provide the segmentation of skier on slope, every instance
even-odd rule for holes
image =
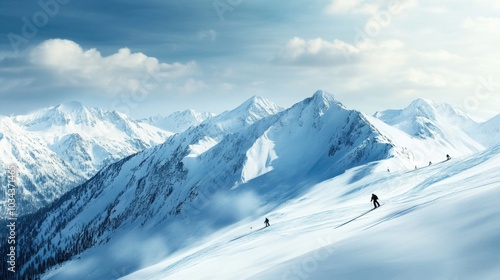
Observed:
[[[451,157],[448,153],[446,156],[447,160],[450,160],[451,158]]]
[[[378,201],[378,197],[374,194],[372,194],[371,199],[372,202],[373,200],[374,208],[380,207],[380,203]]]
[[[266,216],[264,223],[265,223],[265,227],[271,226],[270,225],[269,220]]]

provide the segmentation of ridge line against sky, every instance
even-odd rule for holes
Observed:
[[[284,107],[288,107],[321,89],[332,93],[348,107],[370,114],[385,109],[398,109],[421,97],[458,106],[468,114],[484,120],[500,113],[500,74],[495,62],[500,60],[500,55],[496,49],[500,42],[500,37],[492,36],[500,27],[500,4],[493,0],[464,1],[396,0],[319,0],[307,2],[292,0],[284,4],[258,0],[234,0],[170,1],[148,0],[139,2],[128,0],[97,1],[61,0],[43,0],[24,2],[5,0],[0,3],[0,12],[3,23],[0,27],[0,115],[27,113],[36,109],[74,100],[78,100],[89,106],[121,111],[137,118],[169,113],[190,108],[218,113],[235,107],[253,95],[260,95]]]

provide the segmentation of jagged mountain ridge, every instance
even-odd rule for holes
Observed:
[[[32,114],[14,117],[15,121],[31,132],[35,132],[42,136],[53,150],[78,171],[83,171],[85,176],[89,177],[105,166],[124,157],[162,142],[171,134],[155,127],[140,123],[121,113],[114,111],[107,111],[96,108],[88,108],[77,102],[71,102],[40,110]]]
[[[295,172],[299,174],[304,173],[319,180],[323,180],[339,174],[348,168],[364,163],[378,160],[392,156],[393,145],[390,140],[380,133],[363,114],[355,110],[349,110],[332,95],[322,91],[318,91],[312,96],[284,111],[277,122],[268,128],[257,140],[247,152],[247,160],[243,168],[242,181],[246,182],[272,171],[277,174],[266,177],[269,185],[281,180],[282,176],[294,177]]]
[[[51,107],[45,108],[30,114],[10,117],[2,117],[3,126],[0,130],[4,136],[1,141],[6,142],[0,147],[3,155],[0,165],[0,170],[6,170],[7,164],[16,164],[20,170],[19,177],[19,201],[18,214],[22,215],[34,211],[52,201],[72,188],[88,179],[102,168],[118,160],[164,141],[172,134],[150,125],[140,123],[119,112],[84,107],[80,102],[71,102]]]
[[[419,98],[403,109],[397,110],[388,110],[374,113],[374,116],[391,125],[413,136],[423,138],[442,136],[444,134],[438,130],[441,129],[436,122],[444,121],[448,124],[459,124],[465,127],[469,127],[477,125],[473,120],[462,112],[448,104],[437,103],[431,100]]]
[[[268,203],[274,201],[283,201],[300,193],[313,184],[341,173],[348,168],[374,161],[396,156],[394,144],[377,130],[362,113],[347,109],[327,93],[320,91],[311,97],[282,112],[261,98],[253,98],[234,110],[221,114],[170,138],[167,142],[124,159],[104,169],[91,179],[34,216],[25,217],[25,221],[40,224],[23,232],[22,237],[31,258],[25,261],[25,269],[34,265],[37,259],[53,259],[63,251],[70,257],[96,246],[114,242],[112,236],[124,228],[138,227],[142,233],[152,230],[166,232],[172,250],[183,247],[190,236],[177,236],[167,233],[172,224],[196,227],[191,238],[236,221],[251,212],[252,207],[242,209],[232,201],[239,201],[238,196]],[[52,249],[44,241],[44,236],[51,236],[59,231],[65,233],[56,242],[56,248]],[[233,211],[221,211],[216,206],[221,197],[231,197],[226,207],[234,207]],[[213,219],[202,219],[201,212],[213,214]]]
[[[0,174],[7,174],[8,165],[13,164],[17,167],[17,182],[16,186],[17,190],[16,201],[18,214],[32,211],[59,197],[61,194],[85,180],[82,174],[75,172],[67,163],[52,150],[47,145],[43,138],[31,132],[27,131],[8,117],[0,117],[0,164]],[[5,214],[4,210],[6,199],[0,199],[1,212]],[[7,176],[2,176],[2,186],[6,185]]]
[[[469,132],[479,125],[460,110],[453,107],[448,104],[443,104],[422,98],[414,101],[404,109],[398,110],[388,110],[374,113],[375,117],[390,125],[399,129],[412,137],[427,141],[437,142],[439,145],[439,150],[445,153],[449,153],[455,155],[471,154],[485,149],[485,146],[478,142],[474,134]]]

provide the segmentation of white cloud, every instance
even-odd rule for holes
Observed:
[[[336,66],[346,64],[354,63],[361,60],[369,60],[371,56],[375,56],[380,57],[394,54],[394,52],[404,47],[403,43],[398,40],[388,40],[377,43],[375,41],[368,39],[360,42],[356,45],[352,45],[336,38],[332,41],[328,41],[321,38],[306,40],[295,36],[293,39],[289,40],[282,50],[278,52],[273,60],[274,63],[279,64],[302,66]]]
[[[336,39],[331,42],[320,38],[309,40],[305,40],[295,36],[293,39],[289,40],[284,48],[277,54],[273,60],[274,63],[281,64],[303,65],[310,66],[328,66],[345,63],[349,61],[349,56],[353,53],[358,53],[359,51],[356,47],[340,40]]]
[[[289,41],[275,57],[275,61],[279,61],[283,64],[295,66],[286,74],[297,78],[289,78],[291,84],[290,88],[298,87],[306,83],[299,77],[307,77],[308,84],[336,92],[340,100],[346,100],[346,105],[350,101],[358,107],[360,98],[384,108],[383,100],[389,99],[404,104],[418,97],[424,97],[445,100],[445,96],[449,96],[448,103],[459,102],[474,91],[476,74],[471,67],[476,61],[476,57],[470,57],[458,49],[450,48],[446,45],[439,45],[439,50],[412,44],[406,44],[402,41],[395,39],[379,41],[372,39],[361,40],[355,44],[351,44],[338,40],[326,40],[321,38],[310,40],[297,37]],[[341,51],[340,45],[347,46],[352,50],[351,61],[346,61]],[[316,66],[329,66],[327,71],[322,67]]]
[[[86,50],[73,41],[60,39],[52,39],[43,42],[32,50],[30,54],[30,63],[53,72],[59,77],[60,82],[75,86],[99,88],[114,93],[125,91],[134,91],[141,87],[151,87],[165,79],[172,79],[195,74],[198,68],[195,62],[169,64],[160,62],[155,57],[149,57],[142,53],[133,53],[127,48],[121,48],[118,52],[108,56],[102,56],[100,52],[94,48]]]

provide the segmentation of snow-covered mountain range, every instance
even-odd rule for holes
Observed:
[[[419,99],[405,109],[380,112],[372,116],[345,107],[329,93],[320,91],[286,110],[261,97],[253,97],[235,109],[206,119],[199,124],[173,135],[165,142],[124,158],[104,168],[89,180],[68,192],[47,207],[34,214],[20,218],[19,240],[24,244],[25,255],[21,261],[21,273],[26,276],[35,276],[58,263],[65,263],[62,269],[56,269],[45,276],[50,279],[78,278],[83,279],[117,278],[157,262],[202,242],[208,236],[216,231],[222,231],[243,220],[252,220],[268,213],[279,219],[279,209],[301,212],[294,205],[287,206],[290,201],[303,201],[325,181],[338,176],[336,184],[329,184],[328,188],[352,187],[343,189],[337,200],[344,201],[371,184],[365,177],[380,180],[379,174],[405,173],[432,163],[444,162],[446,153],[458,158],[470,156],[500,143],[499,139],[487,143],[479,141],[479,135],[469,135],[470,131],[482,132],[481,127],[498,128],[498,121],[478,124],[453,107]],[[160,268],[166,271],[175,271],[176,263]],[[382,186],[383,180],[372,183]],[[107,266],[98,267],[103,261]],[[31,127],[27,121],[24,126]]]
[[[380,119],[388,124],[401,130],[412,136],[420,139],[436,141],[442,145],[442,149],[454,154],[460,154],[474,152],[484,149],[484,145],[481,144],[480,138],[478,133],[472,133],[473,130],[478,129],[479,125],[464,113],[448,104],[441,104],[425,99],[417,99],[407,107],[401,110],[389,110],[375,113],[374,116]]]
[[[0,172],[4,175],[8,164],[15,164],[19,170],[18,195],[18,214],[22,215],[33,211],[45,205],[74,187],[93,176],[97,171],[110,164],[127,156],[156,145],[166,140],[172,133],[144,123],[138,122],[123,114],[115,111],[107,111],[95,108],[88,108],[77,102],[71,102],[53,107],[45,108],[27,115],[0,117],[0,152],[2,160],[0,162]]]

